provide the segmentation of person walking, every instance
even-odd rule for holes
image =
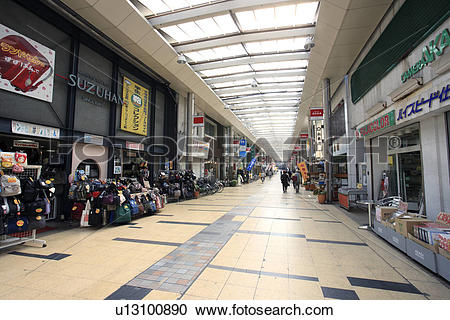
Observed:
[[[265,170],[261,171],[260,175],[261,179],[261,182],[264,183],[266,175],[265,171],[263,171]]]
[[[293,184],[294,190],[295,188],[296,193],[299,193],[300,181],[300,175],[299,170],[296,170],[294,174],[293,172],[292,178]]]
[[[283,171],[283,172],[281,176],[281,181],[283,189],[283,193],[285,193],[287,192],[287,188],[289,185],[289,180],[290,180],[289,176],[286,171]]]

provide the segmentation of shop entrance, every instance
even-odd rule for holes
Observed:
[[[423,198],[423,180],[420,141],[419,134],[419,125],[417,124],[398,130],[390,134],[390,138],[388,156],[388,170],[385,172],[388,179],[388,196],[400,196],[404,201],[408,203],[408,210],[413,211],[421,211],[424,207]]]
[[[100,175],[99,176],[100,170],[98,165],[94,160],[90,159],[87,159],[83,161],[77,166],[77,170],[83,170],[90,179],[98,179]]]

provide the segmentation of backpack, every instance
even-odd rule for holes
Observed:
[[[81,218],[82,213],[85,207],[84,203],[79,202],[75,202],[73,205],[71,212],[71,216],[73,220],[80,220]]]
[[[43,199],[38,199],[34,201],[29,203],[25,203],[25,214],[31,216],[42,215],[46,214],[47,210],[47,201]]]
[[[2,175],[0,178],[0,196],[5,197],[13,196],[21,194],[21,191],[20,180],[16,177],[12,175]]]
[[[102,224],[103,218],[103,214],[102,209],[93,207],[95,208],[92,208],[89,213],[89,222],[88,222],[90,226],[98,226]]]
[[[28,219],[25,217],[12,217],[8,219],[7,220],[7,225],[6,232],[4,233],[9,234],[14,233],[23,232],[28,230]]]
[[[135,200],[133,199],[132,199],[128,201],[130,208],[132,216],[133,215],[135,215],[139,213],[139,209],[137,204]]]
[[[30,217],[28,219],[28,229],[30,230],[34,230],[41,229],[46,227],[46,220],[44,216],[42,215],[36,215],[38,216]]]
[[[295,184],[297,181],[297,176],[295,175],[292,177],[292,180]]]
[[[38,195],[38,191],[35,185],[33,180],[30,178],[22,180],[21,179],[22,199],[25,202],[32,202],[36,199]]]

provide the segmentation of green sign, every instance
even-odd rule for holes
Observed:
[[[356,131],[357,136],[361,136],[364,137],[379,132],[384,129],[395,125],[395,110],[393,110],[388,113],[374,120],[362,127]]]
[[[429,45],[424,47],[422,50],[422,58],[412,66],[408,70],[402,74],[401,79],[403,83],[407,81],[410,78],[421,70],[429,63],[433,62],[436,56],[438,57],[442,55],[446,47],[450,45],[450,35],[448,29],[444,29],[441,33],[437,35],[435,39],[429,42]]]

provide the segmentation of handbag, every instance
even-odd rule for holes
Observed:
[[[43,199],[38,199],[34,201],[29,203],[26,203],[25,206],[25,210],[24,214],[27,215],[41,215],[46,214],[47,208],[47,201]]]
[[[29,178],[21,180],[21,187],[22,191],[21,196],[23,201],[26,202],[32,202],[36,199],[38,195],[38,191],[35,186],[34,182],[32,178]],[[69,194],[70,196],[70,191]]]
[[[7,219],[7,227],[6,234],[16,233],[21,232],[27,231],[28,229],[28,221],[27,217],[12,217]]]
[[[102,202],[102,204],[109,205],[114,204],[114,195],[111,193],[104,193],[102,197],[101,196]]]
[[[128,201],[130,208],[132,216],[133,215],[135,215],[139,213],[139,209],[137,204],[135,200],[133,199],[132,199]]]
[[[85,207],[84,203],[79,202],[75,202],[73,205],[71,212],[71,216],[73,220],[77,220],[79,221],[81,219],[82,213]]]
[[[88,222],[90,226],[98,226],[102,224],[103,216],[102,210],[99,208],[92,208],[89,213],[89,215]]]
[[[116,211],[115,212],[115,218],[113,222],[114,223],[127,223],[131,221],[131,210],[129,204],[126,203],[119,207],[118,207]]]
[[[30,217],[28,218],[29,222],[28,229],[31,230],[36,230],[41,229],[46,227],[46,221],[45,217],[41,215],[36,215],[38,216]]]
[[[89,225],[89,214],[91,210],[91,204],[89,200],[88,202],[87,200],[86,205],[82,213],[80,221],[80,227],[88,227]]]
[[[5,197],[13,196],[21,194],[21,190],[20,181],[18,178],[12,175],[2,175],[0,178],[0,196]]]
[[[24,169],[22,165],[18,164],[14,164],[12,167],[12,172],[15,173],[23,173],[24,171]]]

